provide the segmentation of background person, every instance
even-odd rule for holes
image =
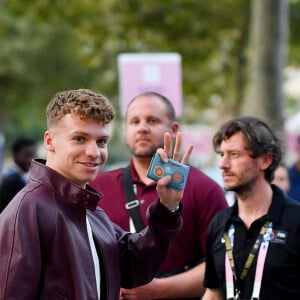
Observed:
[[[221,157],[219,166],[222,171],[225,189],[235,192],[237,201],[234,206],[226,209],[217,214],[210,225],[207,243],[207,255],[205,279],[206,291],[202,300],[240,299],[258,299],[263,300],[300,299],[300,287],[299,283],[300,269],[300,241],[299,237],[300,223],[300,206],[298,202],[287,197],[281,189],[271,183],[276,169],[281,161],[282,154],[280,142],[269,126],[264,122],[254,117],[241,117],[225,122],[214,136],[213,141],[214,149]]]
[[[115,115],[114,109],[105,97],[85,89],[58,92],[48,105],[46,111],[48,128],[44,135],[44,144],[47,150],[47,160],[37,159],[33,160],[30,171],[30,181],[14,198],[0,216],[0,299],[38,299],[42,300],[51,299],[90,300],[102,299],[115,300],[119,299],[120,285],[130,288],[150,281],[157,273],[182,225],[181,213],[182,207],[180,203],[183,192],[166,188],[171,176],[162,177],[157,183],[159,198],[148,210],[148,227],[140,234],[130,234],[111,222],[103,210],[96,206],[102,195],[86,183],[93,179],[106,161],[108,153],[107,144],[110,134],[110,123]],[[167,160],[167,155],[177,160],[182,137],[178,134],[173,155],[170,135],[166,133],[163,148],[157,150],[163,160]],[[184,163],[188,161],[192,147],[188,147],[186,154],[183,158]]]
[[[175,118],[174,108],[167,98],[157,93],[147,92],[135,97],[128,105],[125,121],[126,125],[126,142],[132,157],[129,168],[121,168],[99,174],[91,184],[94,188],[102,191],[104,195],[99,204],[108,214],[112,220],[126,230],[133,226],[129,211],[125,208],[126,200],[126,190],[130,190],[134,193],[133,198],[139,206],[135,207],[143,223],[147,225],[146,210],[151,203],[155,202],[158,196],[156,190],[156,183],[146,176],[151,159],[156,150],[163,145],[163,135],[167,130],[173,138],[178,131],[179,125]],[[191,167],[182,201],[184,209],[182,213],[183,221],[183,227],[162,268],[158,277],[148,284],[131,290],[122,289],[123,299],[137,299],[141,300],[154,299],[199,299],[204,290],[203,283],[205,263],[205,247],[208,224],[216,212],[227,206],[223,190],[218,184],[196,168]],[[126,179],[130,179],[131,183],[123,182],[124,173]],[[113,189],[110,182],[114,182]]]
[[[297,152],[297,159],[295,163],[289,167],[289,171],[290,187],[288,193],[289,196],[296,200],[300,202],[300,135],[297,140],[296,150]]]
[[[36,149],[36,145],[35,141],[31,138],[26,136],[18,136],[13,142],[11,146],[11,151],[13,162],[13,164],[3,175],[0,186],[0,211],[1,213],[15,195],[25,186],[28,181],[28,172],[31,162],[35,155]]]
[[[282,163],[277,167],[277,168],[274,173],[274,178],[272,182],[272,183],[276,185],[283,190],[284,193],[288,194],[290,187],[290,182],[288,169],[286,165]]]

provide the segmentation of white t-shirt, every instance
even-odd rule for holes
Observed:
[[[100,279],[101,281],[100,274],[100,269],[99,258],[96,249],[95,244],[93,239],[92,230],[88,219],[86,215],[86,217],[87,230],[88,234],[89,242],[91,247],[94,264],[95,275],[96,279],[97,288],[98,298],[100,300]]]

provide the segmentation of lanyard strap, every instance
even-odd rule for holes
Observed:
[[[255,277],[253,292],[251,300],[252,299],[259,299],[260,287],[261,289],[262,276],[265,262],[269,244],[270,239],[271,241],[272,233],[272,223],[270,223],[263,238],[258,255],[256,270]]]
[[[243,280],[247,277],[249,268],[250,268],[259,249],[258,261],[257,266],[254,286],[253,297],[255,293],[255,298],[258,298],[259,293],[260,289],[263,269],[264,264],[268,247],[269,241],[271,237],[272,227],[272,223],[269,221],[265,221],[251,250],[246,261],[241,274],[240,279]],[[224,236],[226,252],[225,263],[226,277],[226,281],[227,299],[238,299],[239,295],[239,291],[237,287],[237,278],[235,266],[233,256],[233,249],[234,237],[235,229],[233,223],[229,228],[228,232],[224,231]]]
[[[133,182],[130,171],[130,167],[129,165],[123,169],[122,178],[123,189],[124,191],[126,200],[125,207],[128,211],[133,222],[135,229],[136,232],[140,232],[145,226],[142,218],[139,205],[140,205],[140,203],[137,199],[136,192],[137,194],[137,189],[135,184],[133,184]]]

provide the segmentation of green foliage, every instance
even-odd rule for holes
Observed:
[[[300,25],[299,27],[300,21],[300,1],[298,0],[291,0],[290,11],[290,28],[289,51],[290,49],[289,58],[289,64],[299,67],[300,65],[300,42],[299,44],[300,38]]]
[[[119,53],[126,52],[178,52],[182,55],[183,85],[185,108],[183,122],[190,123],[205,121],[203,111],[218,106],[221,111],[237,114],[244,95],[247,62],[246,53],[248,42],[249,14],[251,0],[225,0],[221,1],[193,0],[167,0],[161,1],[147,0],[143,1],[133,0],[120,1],[114,0],[25,0],[0,1],[0,37],[2,41],[0,51],[0,129],[8,138],[20,132],[29,133],[40,139],[45,126],[44,110],[46,105],[55,92],[65,89],[85,87],[104,93],[118,109],[118,78],[116,60]],[[291,35],[290,62],[299,62],[299,22],[300,12],[298,0],[291,2]]]
[[[85,65],[80,59],[81,52],[79,51],[78,42],[74,34],[69,25],[60,20],[52,20],[48,22],[42,22],[33,14],[29,11],[27,15],[13,15],[10,10],[1,9],[1,30],[0,35],[3,42],[3,46],[0,51],[0,62],[1,66],[0,73],[1,117],[1,129],[10,140],[12,136],[21,133],[31,134],[39,140],[42,135],[42,131],[45,127],[45,108],[50,99],[57,91],[77,87],[87,87],[91,84],[94,73],[88,70]]]

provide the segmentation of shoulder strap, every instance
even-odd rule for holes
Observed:
[[[130,172],[130,167],[129,165],[123,169],[122,176],[123,189],[125,194],[126,202],[125,206],[129,213],[133,221],[136,231],[136,232],[140,232],[145,226],[142,219],[139,207],[139,202],[136,198],[136,196],[133,189],[133,183],[132,178]]]

